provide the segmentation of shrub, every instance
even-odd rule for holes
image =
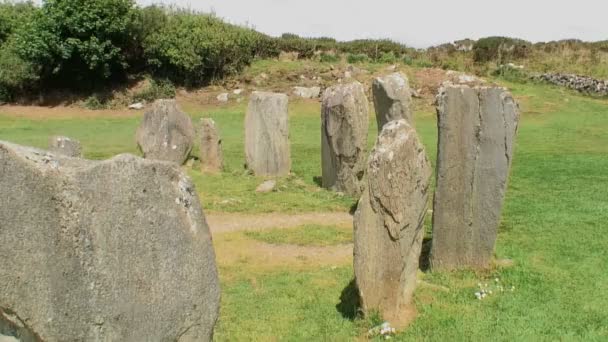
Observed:
[[[29,22],[36,11],[38,10],[31,1],[14,3],[5,1],[0,3],[0,45],[7,41],[10,36],[14,32],[25,23]]]
[[[43,3],[41,10],[36,12],[31,21],[15,34],[17,49],[23,59],[40,67],[41,80],[68,87],[75,87],[80,89],[84,86],[91,86],[100,81],[124,77],[128,66],[124,48],[128,47],[131,41],[131,28],[134,18],[134,2],[130,0],[48,0]]]
[[[394,63],[397,61],[397,57],[395,56],[394,52],[390,51],[391,52],[386,52],[381,55],[378,61],[378,62],[383,63]]]
[[[478,40],[473,46],[474,60],[478,63],[483,63],[493,61],[502,64],[511,59],[525,58],[528,54],[532,44],[524,40],[505,37],[486,37]]]
[[[367,62],[369,61],[369,57],[365,54],[349,54],[348,53],[347,58],[348,63],[354,64],[355,63],[360,63]]]
[[[36,81],[38,78],[37,72],[35,66],[21,58],[16,52],[13,43],[10,41],[0,47],[0,102],[7,102],[12,100],[15,94],[23,91],[29,85]]]
[[[254,57],[256,50],[256,46],[261,36],[252,30],[228,24],[212,15],[201,14],[193,12],[177,11],[169,15],[166,25],[160,30],[149,35],[143,42],[144,54],[147,62],[157,76],[169,79],[177,83],[191,86],[203,84],[204,82],[237,72],[250,63]]]
[[[332,63],[338,62],[340,59],[340,57],[335,54],[328,53],[322,52],[319,57],[321,62]]]
[[[164,79],[158,80],[150,79],[147,87],[137,93],[133,95],[133,101],[137,102],[140,101],[152,102],[157,99],[162,99],[175,98],[176,90],[173,84],[168,80]]]

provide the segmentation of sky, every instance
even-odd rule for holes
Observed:
[[[389,38],[417,48],[423,48],[465,38],[477,38],[497,35],[521,38],[535,42],[575,38],[589,41],[608,40],[608,0],[415,0],[197,0],[136,0],[141,5],[156,3],[172,4],[208,12],[212,11],[229,22],[236,24],[247,24],[262,32],[275,36],[288,32],[308,37],[327,36],[342,40],[366,38]]]

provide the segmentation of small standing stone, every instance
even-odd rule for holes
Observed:
[[[52,136],[49,141],[49,150],[54,153],[64,155],[70,157],[82,157],[81,146],[80,142],[74,139],[68,137],[62,136]]]
[[[185,162],[193,146],[195,135],[194,127],[190,118],[187,114],[181,111],[175,100],[157,100],[148,111],[145,112],[143,119],[136,133],[136,137],[137,143],[143,153],[145,158],[169,161],[177,163],[181,165]]]
[[[413,318],[415,311],[412,301],[424,233],[424,219],[427,209],[431,169],[425,150],[413,128],[404,119],[390,122],[384,126],[370,155],[367,170],[368,175],[364,192],[358,203],[357,210],[354,216],[354,270],[363,310],[367,314],[374,311],[379,311],[383,318],[399,328],[405,327]]]
[[[490,266],[495,244],[514,146],[519,117],[519,109],[511,94],[503,88],[497,87],[458,85],[446,84],[439,90],[437,111],[439,133],[437,163],[437,184],[434,197],[433,222],[433,236],[431,254],[431,267],[441,269],[455,269],[468,267],[482,269]]]
[[[257,176],[284,176],[289,174],[291,166],[288,124],[288,97],[284,94],[264,92],[252,92],[245,118],[245,146],[246,166]]]
[[[354,196],[359,195],[362,191],[366,157],[365,152],[367,140],[369,121],[369,104],[363,86],[357,81],[348,84],[332,86],[325,91],[323,97],[321,118],[322,124],[321,128],[322,148],[322,187]]]
[[[224,103],[228,101],[229,95],[228,93],[220,93],[216,98],[218,101]]]
[[[276,185],[276,181],[274,180],[267,180],[262,183],[256,188],[256,192],[261,193],[266,193],[271,192],[275,189]]]
[[[214,120],[210,118],[201,118],[201,133],[200,156],[201,171],[206,172],[220,172],[223,168],[223,163],[222,142]]]
[[[298,97],[308,99],[318,98],[321,90],[320,87],[301,87],[297,86],[292,89],[294,89],[293,94]]]
[[[386,123],[394,120],[405,119],[410,125],[414,125],[411,107],[411,92],[409,86],[407,77],[401,73],[394,73],[386,76],[375,78],[372,84],[372,89],[373,99],[376,113],[376,117],[379,133]]]

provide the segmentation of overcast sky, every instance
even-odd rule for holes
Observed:
[[[570,38],[586,40],[608,40],[608,0],[400,0],[182,0],[137,0],[143,5],[154,3],[176,4],[207,12],[212,10],[219,16],[232,23],[253,25],[257,30],[276,36],[286,31],[304,36],[328,36],[343,40],[363,38],[390,38],[415,47],[426,47],[465,38],[478,38],[493,35],[517,37],[533,41],[546,41]]]

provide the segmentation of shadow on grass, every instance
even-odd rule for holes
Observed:
[[[430,268],[430,256],[432,240],[430,237],[425,237],[423,240],[422,244],[421,253],[419,259],[419,267],[421,271],[425,272],[429,270]]]
[[[336,306],[337,311],[341,313],[343,317],[350,320],[354,320],[360,316],[360,302],[359,295],[355,279],[352,279],[349,283],[342,291],[340,298],[340,302]]]
[[[313,182],[320,187],[322,187],[322,176],[313,176]]]

